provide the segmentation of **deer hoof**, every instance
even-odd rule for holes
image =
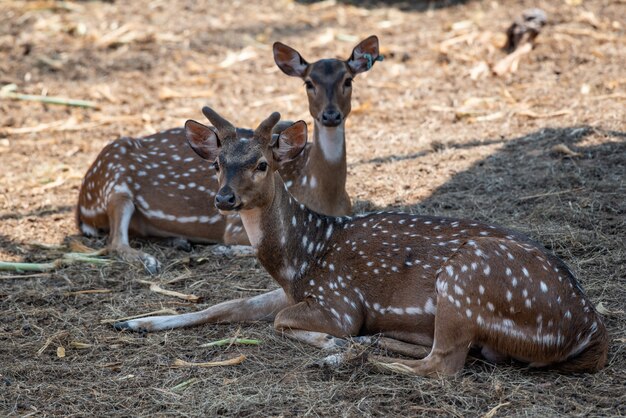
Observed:
[[[140,256],[140,260],[144,267],[147,272],[151,275],[155,275],[159,273],[161,269],[161,265],[156,258],[147,254],[143,254]]]
[[[309,368],[316,367],[323,367],[336,368],[348,364],[364,364],[367,360],[367,354],[358,350],[348,349],[347,351],[340,353],[329,355],[323,358],[312,363],[308,366]]]
[[[326,338],[328,341],[324,348],[324,349],[331,350],[340,349],[348,347],[350,345],[348,340],[342,338],[338,338],[327,334]]]
[[[320,367],[325,367],[336,368],[340,366],[344,361],[343,357],[344,357],[343,353],[338,353],[327,356],[312,363],[308,366],[309,368]]]
[[[113,323],[114,329],[118,331],[122,331],[129,330],[127,331],[137,332],[141,334],[147,334],[148,330],[145,328],[140,326],[138,322],[131,320],[126,321],[122,321]]]
[[[129,321],[124,321],[120,322],[117,322],[113,323],[114,330],[115,329],[119,331],[127,330],[131,330],[132,332],[133,328],[129,325]]]
[[[168,244],[172,247],[178,250],[183,250],[181,251],[189,252],[193,249],[191,244],[188,240],[181,238],[172,238],[168,240]]]
[[[379,338],[376,336],[358,336],[356,337],[351,337],[352,341],[358,344],[368,346],[374,345],[379,342]]]

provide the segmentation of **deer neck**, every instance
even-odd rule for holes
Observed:
[[[316,186],[333,193],[331,189],[345,189],[347,168],[346,159],[345,130],[345,121],[336,127],[327,127],[315,120],[314,126],[313,141],[309,158],[306,164],[306,173],[311,183],[311,179],[316,179]]]
[[[288,191],[279,174],[274,173],[274,192],[267,205],[253,209],[240,211],[241,219],[259,260],[263,266],[285,291],[289,295],[293,295],[300,281],[304,277],[309,265],[309,260],[316,259],[326,251],[326,242],[332,231],[335,218],[315,213],[296,201]]]

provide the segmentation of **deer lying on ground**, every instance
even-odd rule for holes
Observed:
[[[222,216],[207,203],[207,197],[214,197],[218,184],[210,166],[199,164],[196,154],[186,145],[184,129],[172,129],[142,138],[121,138],[106,146],[98,156],[83,179],[76,213],[78,227],[85,235],[96,236],[105,231],[109,231],[109,250],[129,262],[140,261],[152,275],[158,271],[160,265],[154,257],[129,246],[129,235],[177,238],[178,246],[189,247],[188,241],[199,243],[248,244],[248,239],[237,214]],[[295,197],[316,210],[329,215],[346,215],[352,212],[350,200],[345,188],[347,171],[345,139],[345,121],[351,110],[352,79],[359,73],[369,70],[375,61],[380,60],[377,36],[370,36],[355,47],[347,60],[325,59],[310,64],[295,50],[278,42],[273,47],[275,63],[288,75],[302,78],[305,82],[310,112],[314,119],[314,142],[304,150],[305,157],[284,165],[280,172]]]
[[[275,112],[250,135],[244,135],[210,108],[202,110],[216,129],[189,120],[186,124],[187,138],[195,152],[218,167],[219,190],[214,203],[223,213],[239,213],[260,262],[281,288],[253,297],[223,302],[200,312],[136,319],[114,324],[117,329],[155,331],[208,323],[243,322],[273,320],[275,329],[286,336],[326,349],[344,346],[348,337],[362,336],[361,341],[369,341],[371,335],[382,335],[381,341],[391,350],[426,357],[418,360],[381,358],[417,375],[453,374],[462,368],[471,346],[480,349],[485,358],[495,362],[513,358],[535,367],[551,366],[569,372],[595,372],[606,363],[608,336],[602,320],[566,265],[539,245],[518,233],[475,221],[387,212],[382,212],[346,217],[325,216],[310,210],[293,198],[278,172],[286,162],[297,157],[305,147],[307,132],[305,122],[299,121],[284,129],[276,140],[271,133],[280,116]]]

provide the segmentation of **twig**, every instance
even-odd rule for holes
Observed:
[[[537,119],[568,115],[574,113],[569,109],[563,109],[558,111],[542,114],[537,113],[531,110],[515,110],[514,113],[516,115],[526,116],[527,117]]]
[[[203,367],[201,368],[210,367],[225,366],[236,365],[241,363],[247,358],[244,354],[239,356],[231,359],[220,361],[209,362],[197,363],[193,363],[185,361],[180,359],[176,359],[170,367],[174,368],[191,367]]]
[[[4,271],[25,272],[29,271],[46,272],[59,268],[60,266],[59,260],[51,263],[28,263],[10,262],[6,262],[0,261],[0,271]]]
[[[102,251],[95,251],[97,252],[84,254],[74,253],[68,253],[63,255],[63,257],[48,263],[34,263],[12,262],[6,262],[0,261],[0,271],[12,271],[17,272],[28,271],[45,272],[58,269],[65,266],[69,266],[78,263],[87,263],[101,265],[111,263],[112,260],[98,257]]]
[[[182,382],[176,385],[170,389],[170,390],[174,392],[181,391],[192,385],[201,381],[199,378],[192,378],[190,379]]]
[[[239,338],[231,337],[207,343],[198,346],[203,348],[212,347],[220,347],[226,345],[238,344],[245,345],[257,345],[261,344],[261,340],[253,339]]]
[[[46,340],[43,346],[37,351],[37,355],[41,355],[55,339],[63,338],[70,334],[69,333],[68,331],[61,331],[57,333],[46,339]]]
[[[626,94],[620,93],[613,93],[611,94],[594,96],[590,96],[589,99],[598,100],[614,99],[621,100],[625,100],[626,98]]]
[[[33,242],[29,244],[36,248],[44,250],[65,250],[67,247],[63,245],[49,244],[37,242]]]
[[[18,275],[0,276],[0,280],[5,279],[24,279],[40,277],[44,277],[49,275],[49,273],[45,272],[43,273],[39,273],[27,275]]]
[[[179,292],[168,290],[161,288],[158,284],[148,281],[142,280],[138,280],[138,282],[149,285],[150,291],[164,295],[179,298],[190,302],[195,303],[199,302],[200,297],[192,294],[184,294]]]
[[[237,290],[245,291],[262,292],[267,292],[268,290],[269,289],[253,288],[248,288],[240,286],[235,286],[233,287]]]
[[[575,28],[559,28],[555,33],[562,33],[575,36],[577,35],[584,36],[588,36],[596,40],[610,42],[615,41],[620,39],[618,37],[610,34],[598,33],[600,32],[587,29]]]
[[[0,98],[5,98],[28,101],[35,101],[50,104],[56,104],[70,106],[93,108],[98,108],[98,105],[94,102],[85,100],[61,98],[62,97],[56,97],[16,93],[13,91],[17,86],[10,84],[0,89]]]
[[[499,61],[493,66],[492,70],[496,75],[501,76],[507,73],[513,73],[517,71],[521,57],[531,52],[532,50],[532,43],[525,43],[514,51]]]
[[[503,402],[505,403],[501,403],[494,407],[484,415],[483,414],[482,418],[493,418],[496,414],[498,410],[502,407],[506,406],[510,404],[510,402]]]

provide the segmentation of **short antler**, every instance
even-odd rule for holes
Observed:
[[[202,109],[202,112],[216,129],[217,129],[220,135],[221,139],[227,138],[231,136],[236,136],[236,128],[228,121],[208,106],[204,106]]]
[[[271,140],[272,130],[276,124],[280,121],[281,115],[277,112],[273,112],[270,116],[259,124],[255,131],[255,136],[260,139],[267,140]]]

